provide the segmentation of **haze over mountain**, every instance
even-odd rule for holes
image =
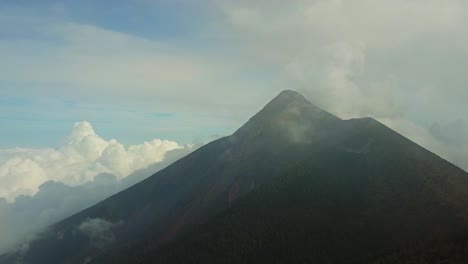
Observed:
[[[22,250],[0,257],[0,263],[19,261],[26,263],[120,263],[285,263],[309,262],[332,263],[366,263],[404,249],[406,245],[426,245],[432,241],[454,241],[455,237],[467,235],[468,213],[468,174],[458,168],[371,118],[343,120],[313,105],[297,92],[283,91],[232,135],[213,141],[143,181],[53,226]],[[457,254],[466,248],[458,248]]]

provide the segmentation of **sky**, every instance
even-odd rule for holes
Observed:
[[[164,161],[167,153],[178,150],[187,152],[193,144],[198,145],[232,133],[282,90],[289,89],[301,92],[314,104],[344,119],[371,116],[464,169],[468,171],[468,2],[463,0],[244,0],[79,0],[2,0],[0,6],[0,209],[10,212],[18,197],[35,197],[43,192],[41,186],[51,181],[75,188],[88,184],[102,173],[112,174],[118,182],[134,171]]]

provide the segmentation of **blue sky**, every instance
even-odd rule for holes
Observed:
[[[115,72],[105,71],[106,76],[83,76],[97,80],[75,80],[80,77],[82,67],[92,72],[93,56],[101,56],[100,62],[105,68],[107,59],[116,60],[108,63],[125,64],[128,60],[132,61],[130,67],[149,67],[164,68],[164,65],[154,65],[143,58],[147,56],[174,64],[168,71],[175,71],[181,66],[181,74],[197,71],[198,65],[221,63],[203,59],[206,53],[215,60],[221,60],[214,53],[222,53],[223,45],[213,42],[214,38],[206,36],[212,17],[207,6],[189,1],[4,1],[0,5],[0,19],[6,22],[0,28],[1,46],[8,55],[9,64],[17,64],[13,77],[7,73],[0,74],[0,89],[2,97],[0,101],[0,148],[57,146],[68,133],[73,122],[83,120],[90,121],[105,138],[115,137],[128,144],[139,142],[157,137],[170,139],[185,143],[205,141],[213,136],[230,134],[250,114],[246,111],[234,119],[223,114],[212,112],[213,108],[204,105],[218,104],[211,99],[204,99],[192,102],[187,90],[199,89],[189,79],[180,83],[171,81],[179,77],[173,76],[159,84],[144,83],[145,88],[134,87],[131,79],[119,88],[122,93],[112,98],[107,96],[115,91],[112,81],[102,83],[99,78],[112,78],[127,70],[123,67]],[[46,70],[42,76],[36,76],[29,79],[23,69],[28,67],[32,71],[42,67]],[[61,73],[56,70],[69,62],[79,64]],[[254,75],[250,73],[233,72],[224,78],[239,78],[232,75]],[[160,85],[173,92],[158,91]],[[196,85],[213,85],[207,80]],[[136,72],[130,78],[143,77]],[[225,101],[219,103],[219,107],[231,102]],[[121,46],[113,41],[123,41]],[[63,74],[70,77],[57,76]],[[85,75],[94,75],[89,72]]]
[[[92,24],[96,26],[140,36],[158,39],[172,39],[185,36],[207,23],[206,8],[194,1],[102,1],[89,0],[77,1],[58,1],[54,0],[30,1],[23,1],[3,1],[0,5],[1,8],[12,12],[22,12],[31,16],[38,16],[51,19],[64,19],[79,23]]]

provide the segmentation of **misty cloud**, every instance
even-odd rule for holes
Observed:
[[[99,249],[104,249],[108,246],[115,242],[115,236],[113,230],[116,227],[121,224],[121,222],[117,223],[113,223],[103,219],[99,218],[89,218],[84,221],[78,226],[78,230],[85,234],[90,239],[91,245]]]
[[[437,122],[432,125],[430,130],[433,135],[439,139],[453,146],[460,146],[460,144],[468,144],[468,126],[467,122],[463,119],[459,119],[443,124]]]

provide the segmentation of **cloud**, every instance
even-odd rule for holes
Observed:
[[[106,220],[99,218],[89,218],[84,221],[78,226],[78,230],[82,232],[89,237],[91,246],[101,250],[105,248],[111,244],[115,242],[115,236],[112,229],[116,227],[122,223],[112,223]]]
[[[467,47],[461,46],[452,47],[446,42],[450,39],[459,43],[468,43],[468,37],[459,36],[468,29],[468,5],[462,1],[371,1],[367,0],[347,1],[317,0],[311,1],[268,2],[264,1],[223,1],[223,11],[226,15],[226,20],[242,41],[248,44],[248,55],[251,60],[262,60],[268,64],[277,64],[296,82],[287,83],[292,86],[299,86],[310,94],[313,99],[327,107],[335,108],[344,104],[343,109],[337,109],[337,114],[352,114],[347,111],[351,104],[358,114],[365,112],[384,112],[392,103],[383,100],[390,95],[395,102],[401,100],[401,107],[406,107],[409,93],[417,101],[420,96],[414,95],[433,92],[431,86],[441,85],[440,78],[449,81],[435,91],[446,98],[446,90],[460,89],[459,83],[466,83],[466,78],[456,62],[448,59],[457,56],[466,56]],[[437,63],[427,61],[431,58],[437,59]],[[396,107],[391,107],[388,111],[393,111]],[[444,66],[452,70],[447,72]],[[384,105],[380,107],[382,100]]]
[[[0,180],[2,184],[0,188],[0,197],[6,198],[10,202],[20,195],[33,195],[38,191],[41,184],[50,180],[58,181],[72,186],[82,184],[93,179],[95,175],[102,173],[109,173],[114,175],[120,180],[132,172],[145,167],[153,163],[162,161],[166,153],[171,150],[184,148],[176,142],[156,139],[139,144],[126,147],[114,139],[106,140],[97,135],[90,123],[85,121],[75,123],[71,134],[59,148],[37,149],[12,149],[0,150]]]

